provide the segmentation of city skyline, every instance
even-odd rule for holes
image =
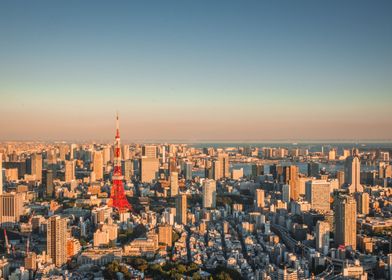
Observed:
[[[392,101],[390,76],[392,72],[391,2],[379,0],[376,4],[366,1],[330,1],[316,4],[307,1],[287,2],[283,5],[254,1],[243,3],[228,1],[211,3],[203,1],[191,2],[171,1],[150,6],[143,3],[129,2],[118,2],[114,5],[98,1],[64,2],[39,1],[34,3],[3,0],[0,6],[0,35],[4,43],[0,45],[0,140],[97,140],[110,141],[115,109],[119,110],[124,141],[231,141],[392,140],[390,111]]]

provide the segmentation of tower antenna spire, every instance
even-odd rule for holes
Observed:
[[[124,189],[122,172],[121,159],[121,151],[120,136],[119,123],[118,110],[116,116],[116,133],[114,147],[114,169],[112,177],[113,184],[111,189],[111,193],[109,202],[109,206],[113,207],[120,212],[125,212],[132,209],[126,197]]]

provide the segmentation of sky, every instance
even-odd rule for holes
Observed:
[[[221,1],[91,1],[83,0],[33,1],[1,0],[0,5],[0,140],[113,140],[115,127],[115,113],[119,111],[122,140],[160,141],[181,140],[189,141],[323,140],[392,140],[392,1],[333,0]]]

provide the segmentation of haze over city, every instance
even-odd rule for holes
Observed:
[[[392,38],[391,1],[245,1],[161,1],[154,3],[130,1],[117,1],[113,3],[102,1],[1,1],[0,8],[0,140],[111,140],[110,132],[116,110],[120,112],[124,141],[143,140],[226,141],[265,140],[392,140],[390,109],[392,101]]]

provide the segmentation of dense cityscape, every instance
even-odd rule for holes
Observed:
[[[2,258],[0,262],[0,271],[2,279],[188,279],[339,279],[392,279],[392,165],[390,159],[391,146],[385,143],[351,144],[241,144],[121,144],[118,117],[114,143],[75,143],[3,142],[0,147],[2,161],[0,208]]]
[[[392,0],[278,0],[170,0],[146,1],[124,0],[0,0],[0,280],[375,280],[392,280]]]

